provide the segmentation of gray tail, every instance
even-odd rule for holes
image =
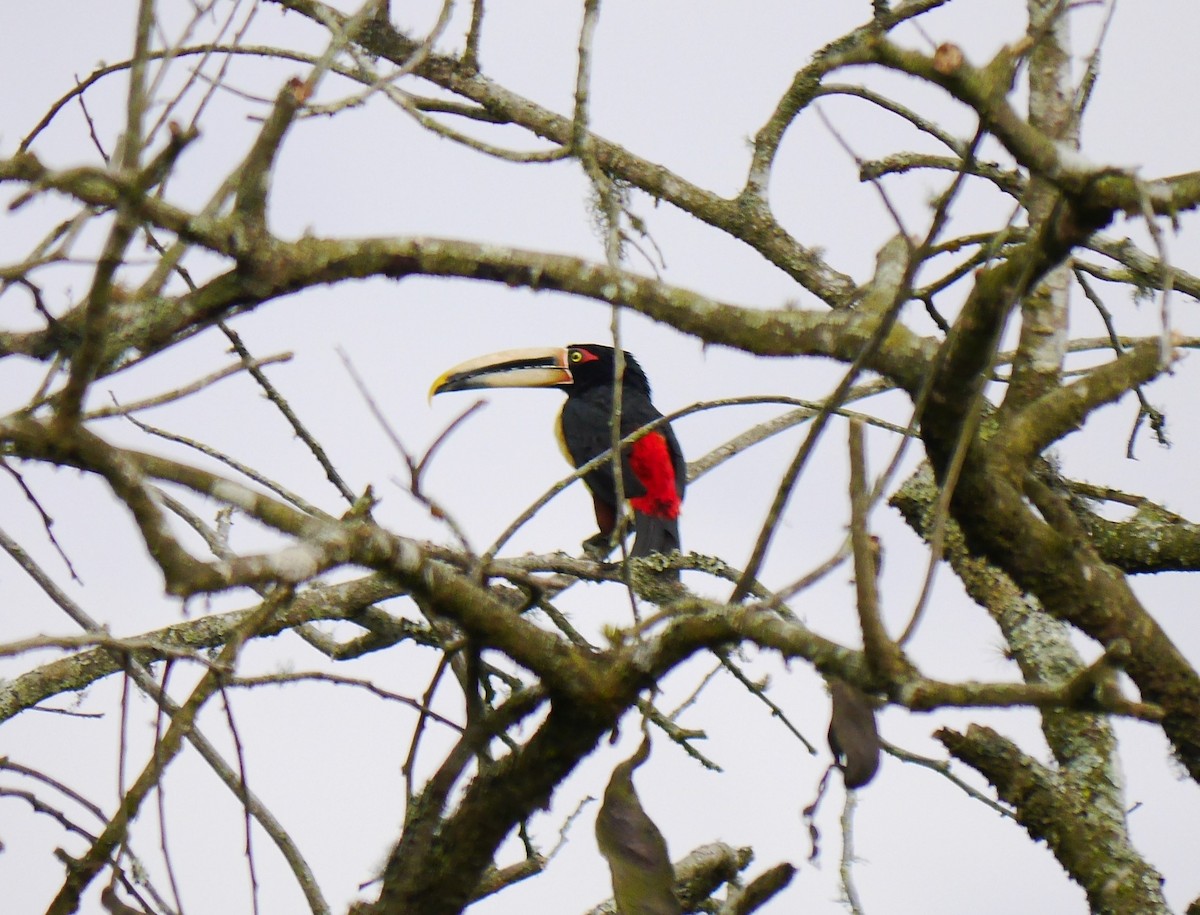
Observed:
[[[646,556],[655,553],[666,554],[680,549],[679,529],[677,520],[660,518],[647,514],[635,512],[635,540],[630,553],[632,557]],[[678,578],[678,572],[674,572],[674,577]]]

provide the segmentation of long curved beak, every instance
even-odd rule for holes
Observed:
[[[430,388],[429,397],[445,392],[504,387],[547,387],[570,384],[573,379],[567,363],[567,349],[546,347],[508,350],[474,358],[450,368],[437,378]]]

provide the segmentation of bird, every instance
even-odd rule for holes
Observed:
[[[616,350],[610,346],[587,343],[554,348],[521,348],[478,357],[449,368],[432,384],[429,397],[446,392],[505,387],[559,387],[567,396],[557,423],[558,440],[566,457],[577,469],[611,448]],[[633,512],[634,542],[629,555],[639,558],[654,553],[666,554],[681,548],[678,521],[686,484],[686,462],[671,425],[664,421],[621,450],[621,475],[623,495]],[[612,461],[604,461],[582,477],[592,497],[599,532],[584,542],[584,550],[592,555],[607,556],[621,531],[624,511],[618,511],[616,479]],[[623,438],[664,416],[651,402],[650,386],[644,371],[632,354],[622,351],[624,366],[621,378],[620,433]]]

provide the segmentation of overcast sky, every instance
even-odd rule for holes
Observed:
[[[449,542],[449,534],[402,491],[403,467],[345,370],[339,352],[354,364],[408,448],[420,453],[471,400],[464,394],[427,403],[428,384],[449,364],[503,347],[609,340],[611,312],[593,302],[481,284],[416,279],[342,284],[277,301],[234,323],[254,354],[295,353],[270,374],[356,490],[372,483],[383,500],[376,517],[397,532]],[[869,16],[870,3],[606,0],[596,38],[592,122],[599,133],[707,188],[730,194],[745,180],[749,140],[811,53]],[[277,167],[269,221],[280,236],[451,236],[603,259],[577,163],[511,166],[426,135],[402,112],[378,97],[359,109],[296,124]],[[398,830],[411,715],[368,698],[315,687],[235,696],[252,786],[274,807],[311,861],[335,911],[343,910]],[[708,731],[703,749],[726,773],[708,773],[661,737],[636,784],[676,857],[713,839],[756,848],[751,874],[786,859],[801,867],[793,885],[762,912],[836,913],[839,787],[824,805],[821,861],[811,865],[803,809],[828,760],[811,756],[740,687],[723,677],[682,723]],[[928,771],[889,759],[859,801],[855,879],[867,912],[1084,912],[1084,895],[1022,830]],[[1082,144],[1086,157],[1154,177],[1197,169],[1200,8],[1187,0],[1126,3],[1116,10]],[[34,513],[8,478],[0,478],[0,525],[62,579],[73,597],[118,634],[134,634],[191,615],[252,603],[246,594],[181,608],[165,598],[150,562],[129,563],[133,529],[95,482],[69,472],[29,474],[82,581],[70,584]],[[550,430],[562,398],[555,392],[501,392],[446,443],[425,482],[481,550],[566,470]],[[130,55],[135,2],[51,1],[1,5],[0,152],[7,157],[53,102],[95,67]],[[816,118],[806,114],[787,134],[771,193],[778,217],[802,243],[820,247],[833,266],[865,281],[879,246],[897,231],[873,189],[857,183],[857,167]],[[1167,409],[1174,448],[1162,449],[1143,433],[1134,462],[1123,456],[1136,405],[1128,398],[1058,450],[1069,474],[1144,494],[1195,520],[1200,497],[1190,479],[1200,451],[1200,427],[1184,407],[1197,382],[1195,356],[1150,390],[1153,403]],[[705,400],[756,393],[820,399],[838,382],[841,366],[784,360],[758,362],[628,314],[619,319],[624,346],[640,358],[664,412]],[[345,509],[308,454],[249,380],[239,377],[145,419],[238,456],[337,515]],[[249,911],[239,810],[194,755],[185,754],[166,781],[174,855],[222,878],[183,868],[188,913]],[[1167,897],[1179,908],[1198,895],[1196,786],[1175,771],[1158,728],[1118,722],[1137,847],[1167,876]],[[487,76],[565,114],[571,108],[580,4],[530,0],[489,6],[480,60]],[[673,210],[635,195],[671,283],[742,305],[818,307],[811,297],[763,259]],[[803,429],[762,445],[697,482],[689,492],[682,523],[684,547],[742,564]],[[0,727],[0,754],[46,770],[112,808],[119,732],[115,681],[91,689],[78,708],[110,713],[94,723],[28,712]],[[777,587],[798,578],[835,551],[845,531],[845,426],[834,425],[798,487],[762,577]],[[931,677],[1014,679],[997,629],[944,569],[911,654]],[[592,804],[577,821],[548,872],[477,906],[480,913],[579,912],[609,896],[608,871],[594,849]],[[0,886],[12,912],[41,911],[63,875],[47,851],[62,836],[15,801],[0,800]],[[182,205],[202,204],[253,139],[261,104],[219,95],[168,191]],[[954,41],[978,64],[1023,34],[1023,3],[961,0],[921,20],[933,42]],[[97,386],[92,396],[130,401],[201,376],[229,362],[224,341],[212,333]],[[872,519],[887,548],[882,599],[890,627],[902,629],[919,592],[927,553],[893,511],[884,507]],[[1036,717],[1025,713],[915,715],[891,709],[882,715],[884,737],[912,751],[941,755],[929,735],[938,727],[985,720],[1044,757]],[[772,678],[772,696],[823,751],[829,701],[806,666],[747,656],[747,671]],[[926,145],[911,130],[851,99],[829,99],[820,106],[861,159]],[[0,558],[0,641],[72,629],[6,558]],[[577,485],[516,536],[508,551],[572,551],[594,528],[587,497]],[[638,735],[631,717],[617,746],[603,746],[570,780],[533,832],[547,849],[583,796],[599,796],[614,762],[630,753]],[[1191,658],[1200,659],[1194,583],[1176,574],[1133,583],[1157,619]],[[795,601],[795,609],[820,633],[855,640],[853,590],[844,569]],[[675,425],[690,460],[779,410],[746,406],[700,414]],[[33,147],[49,165],[95,164],[98,157],[79,106],[71,103]],[[412,696],[425,689],[429,661],[406,648],[339,668]],[[245,41],[321,51],[321,33],[269,3],[260,10]],[[591,638],[629,615],[620,591],[584,586],[562,602]],[[898,77],[870,79],[965,138],[975,124],[936,92]],[[7,265],[66,210],[38,207],[0,217],[0,250]],[[110,152],[123,123],[123,77],[104,80],[85,96],[99,138]],[[248,94],[269,99],[301,65],[236,61],[227,82]],[[266,913],[297,911],[300,901],[266,840],[257,842]],[[299,638],[284,637],[249,652],[251,668],[320,667]],[[920,174],[888,188],[916,232],[941,179]],[[43,368],[0,360],[0,410],[27,403]],[[1155,333],[1159,312],[1118,292],[1109,303],[1124,334]],[[1166,243],[1175,263],[1200,270],[1200,227],[1190,214]],[[978,193],[950,230],[996,227],[1009,204]],[[1079,58],[1090,51],[1107,6],[1095,3],[1072,14]],[[669,678],[661,706],[670,710],[713,666],[702,659]],[[0,299],[0,328],[39,326],[22,299]],[[434,4],[394,2],[394,15],[405,27],[428,28]],[[150,703],[136,699],[131,744],[144,754],[152,736]],[[87,284],[85,268],[47,291],[53,308],[75,301]],[[1194,303],[1176,296],[1173,321],[1183,333],[1200,334]],[[99,429],[113,440],[152,447],[132,425],[113,420]],[[869,452],[876,471],[892,456],[895,439],[872,433]],[[1100,334],[1103,327],[1082,304],[1073,311],[1073,333]],[[328,103],[358,90],[331,76],[316,99]],[[271,541],[244,523],[233,530],[236,547]],[[903,423],[905,401],[894,398],[873,408]],[[232,749],[217,708],[202,723]],[[496,131],[495,142],[537,148],[517,132]],[[1116,223],[1109,234],[1145,239],[1141,225]],[[0,662],[0,676],[29,668],[26,657]],[[161,3],[177,28],[187,3]],[[925,38],[905,27],[895,37],[925,49]],[[727,588],[697,579],[699,590],[723,597]],[[461,28],[451,26],[445,48],[460,47]],[[434,732],[423,765],[439,758]]]

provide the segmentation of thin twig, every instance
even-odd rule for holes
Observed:
[[[114,406],[102,407],[88,411],[81,417],[84,421],[122,416],[175,402],[209,387],[217,382],[241,372],[270,365],[288,362],[293,358],[293,353],[287,352],[255,360],[248,364],[243,363],[226,367],[179,388],[127,404],[120,404],[114,399]]]
[[[356,494],[343,479],[320,444],[299,419],[286,400],[258,367],[259,360],[253,359],[240,336],[223,321],[217,325],[230,342],[246,369],[263,390],[270,402],[276,406],[300,439],[309,449],[325,472],[327,478],[349,504],[353,505],[356,499]]]
[[[854,812],[857,805],[858,791],[845,791],[844,803],[840,821],[842,840],[842,850],[839,863],[839,876],[844,900],[852,915],[864,915],[864,910],[854,882],[852,870],[855,859],[853,836]]]

